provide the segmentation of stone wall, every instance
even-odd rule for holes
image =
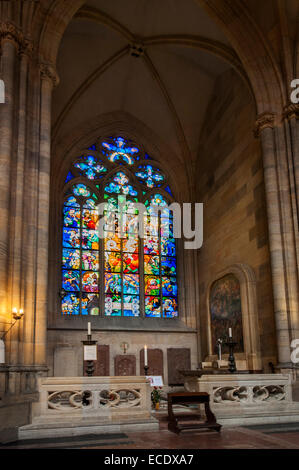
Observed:
[[[204,242],[198,256],[199,278],[201,338],[203,357],[208,353],[207,335],[208,291],[212,281],[217,280],[217,273],[236,263],[245,263],[253,269],[256,279],[258,321],[262,356],[264,368],[268,370],[268,361],[276,362],[276,342],[272,295],[270,262],[268,242],[267,219],[261,150],[259,142],[255,139],[252,131],[255,119],[255,111],[253,101],[248,90],[234,72],[228,71],[218,78],[206,116],[205,124],[201,134],[197,170],[198,179],[197,194],[197,202],[204,202]]]
[[[197,350],[196,332],[169,332],[135,331],[92,331],[92,338],[98,341],[98,344],[105,345],[110,345],[109,353],[110,357],[110,375],[114,377],[114,357],[124,353],[120,346],[122,342],[127,342],[129,346],[127,354],[136,356],[136,374],[139,375],[140,369],[140,350],[143,349],[145,344],[151,349],[159,348],[163,351],[164,383],[168,384],[167,355],[167,349],[172,348],[190,348],[191,354],[191,368],[195,369],[198,367]],[[53,330],[48,330],[48,356],[49,376],[69,376],[70,369],[75,376],[83,376],[83,346],[81,341],[85,339],[87,331],[79,330]],[[68,361],[59,360],[59,367],[54,366],[54,358],[57,354],[63,354],[64,350]],[[73,353],[71,356],[71,349]]]

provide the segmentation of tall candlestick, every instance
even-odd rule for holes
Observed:
[[[144,366],[148,366],[148,362],[147,349],[147,345],[145,345],[144,348]]]
[[[232,328],[229,328],[229,337],[232,338]]]
[[[88,335],[91,335],[91,324],[92,323],[88,322]]]

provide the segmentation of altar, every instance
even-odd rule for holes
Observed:
[[[230,374],[225,371],[206,372],[203,370],[183,370],[185,390],[189,392],[207,392],[210,396],[210,406],[212,411],[215,415],[219,424],[229,426],[252,425],[272,423],[286,423],[299,421],[299,402],[294,402],[292,396],[292,373],[266,374],[261,374],[239,373]]]

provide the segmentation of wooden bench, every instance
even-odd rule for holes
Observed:
[[[215,416],[212,412],[209,405],[210,397],[208,393],[202,392],[176,392],[174,393],[168,393],[168,429],[173,432],[178,433],[185,430],[214,430],[220,433],[221,425],[216,422]],[[172,406],[176,404],[184,405],[197,404],[204,404],[206,417],[206,422],[201,421],[200,413],[194,412],[175,414]]]

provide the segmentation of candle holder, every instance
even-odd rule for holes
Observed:
[[[85,361],[87,362],[85,371],[89,377],[92,376],[93,376],[94,370],[94,360],[89,360]],[[87,340],[83,341],[82,342],[84,346],[89,346],[98,344],[96,340],[92,340],[92,335],[87,334]]]
[[[148,374],[148,372],[149,366],[146,366],[145,364],[144,368],[145,376],[149,375]]]
[[[234,354],[234,350],[235,346],[239,343],[233,341],[232,337],[229,337],[228,341],[224,344],[227,345],[229,348],[229,356],[228,358],[229,366],[228,368],[230,373],[234,373],[237,371]]]

